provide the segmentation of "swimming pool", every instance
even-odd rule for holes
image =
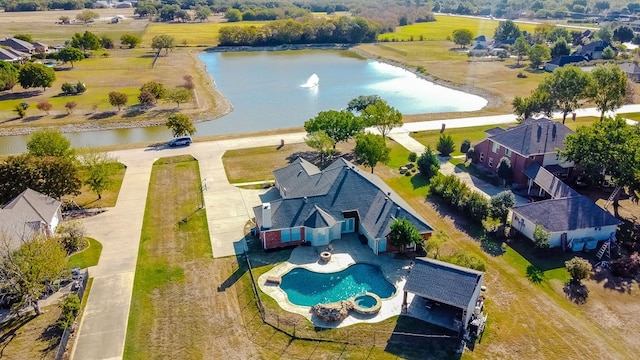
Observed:
[[[386,280],[380,268],[369,264],[355,264],[340,272],[328,273],[318,273],[302,268],[295,268],[283,276],[280,287],[287,295],[290,302],[297,305],[310,306],[347,300],[357,295],[369,292],[377,294],[381,298],[387,298],[392,296],[396,290],[394,286]]]

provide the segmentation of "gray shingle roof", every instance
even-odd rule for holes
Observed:
[[[607,211],[599,207],[595,203],[585,196],[580,195],[566,198],[554,199],[514,206],[512,210],[514,213],[535,223],[544,226],[547,231],[554,232],[559,232],[621,224],[621,222]]]
[[[19,240],[24,237],[27,238],[33,235],[33,231],[39,229],[39,224],[43,223],[49,226],[61,205],[60,201],[38,192],[31,189],[27,189],[1,209],[0,210],[0,230],[15,240]]]
[[[416,258],[409,274],[404,290],[428,299],[460,308],[466,309],[471,301],[475,301],[473,295],[477,287],[481,286],[483,273],[478,271],[443,262],[436,260],[425,258]]]
[[[578,193],[555,176],[550,172],[536,163],[534,163],[524,170],[524,174],[534,181],[537,184],[553,198],[556,199],[558,198],[575,196],[579,195]]]
[[[320,228],[333,226],[337,221],[329,214],[320,208],[316,206],[314,210],[310,214],[304,221],[304,226],[314,228]]]
[[[34,50],[35,48],[31,43],[15,38],[7,38],[4,40],[0,40],[0,44],[6,46],[10,47],[16,50],[26,52],[30,52]]]
[[[538,154],[554,153],[559,149],[564,151],[564,141],[567,135],[574,132],[564,125],[546,118],[536,119],[529,118],[523,123],[517,126],[509,128],[504,131],[488,137],[494,142],[506,147],[515,152],[524,156],[528,156]]]
[[[272,229],[305,226],[312,223],[318,225],[323,221],[329,223],[331,218],[340,221],[344,218],[343,211],[358,211],[360,224],[374,238],[384,237],[390,231],[390,225],[394,218],[405,218],[417,226],[420,233],[430,232],[434,230],[403,200],[376,176],[361,170],[341,157],[323,171],[310,175],[303,168],[304,160],[297,160],[287,167],[273,171],[277,182],[280,187],[286,186],[286,197],[271,201]],[[258,226],[262,225],[262,206],[256,206],[254,210]]]

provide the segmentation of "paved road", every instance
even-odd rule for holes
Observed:
[[[266,146],[279,146],[281,138],[287,144],[304,142],[305,133],[287,134],[225,140],[193,144],[189,147],[177,149],[163,148],[151,149],[147,148],[116,151],[111,154],[128,167],[126,172],[116,206],[101,214],[84,220],[89,235],[103,243],[103,250],[99,264],[89,270],[94,279],[83,318],[81,322],[75,347],[72,352],[72,358],[80,360],[105,359],[122,359],[135,271],[149,180],[153,162],[161,157],[185,154],[192,154],[199,162],[204,191],[203,191],[214,257],[232,256],[243,250],[243,226],[252,215],[251,208],[259,203],[258,190],[242,190],[228,183],[221,159],[225,150]],[[402,128],[395,129],[389,136],[413,152],[421,153],[425,148],[408,135],[413,131],[439,130],[444,122],[447,129],[484,125],[514,123],[517,119],[512,115],[493,116],[431,121],[405,124]],[[463,174],[458,174],[466,178],[467,183],[488,194],[503,190]],[[578,116],[600,116],[599,112],[594,109],[577,110]],[[640,112],[640,105],[624,106],[619,112]],[[447,173],[455,173],[455,168],[444,162],[442,170]]]

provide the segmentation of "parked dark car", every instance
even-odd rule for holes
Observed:
[[[169,147],[185,146],[189,146],[190,145],[192,141],[191,137],[187,136],[183,136],[185,137],[178,137],[173,139],[168,142]]]

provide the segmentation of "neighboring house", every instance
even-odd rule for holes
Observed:
[[[428,314],[428,322],[453,330],[460,331],[466,330],[474,316],[480,316],[484,305],[484,297],[480,295],[484,273],[452,264],[428,258],[416,258],[413,263],[404,288],[405,298],[404,308],[406,305],[407,293],[411,293],[422,299],[412,299],[412,305],[421,306],[426,306]]]
[[[131,2],[119,2],[114,6],[117,8],[132,8],[133,6]]]
[[[632,62],[627,62],[629,63],[625,63],[619,64],[620,69],[631,79],[636,82],[640,82],[640,66]]]
[[[47,44],[40,42],[35,42],[31,43],[35,49],[35,52],[41,54],[45,54],[50,52],[49,46]]]
[[[28,54],[21,53],[13,50],[12,49],[4,48],[0,47],[0,60],[1,60],[9,62],[20,62],[24,60],[29,57]]]
[[[606,240],[610,238],[615,238],[617,227],[621,222],[607,211],[601,208],[583,194],[569,197],[546,200],[515,206],[511,210],[511,227],[533,241],[533,235],[536,225],[541,225],[549,234],[549,247],[561,247],[575,251],[591,250],[596,248],[598,241]]]
[[[486,48],[487,47],[492,43],[491,39],[489,39],[484,35],[480,35],[473,39],[472,43],[472,47],[477,46],[475,45],[480,45]]]
[[[304,159],[299,158],[288,166],[274,171],[275,179],[275,200],[263,204],[254,208],[256,227],[264,250],[296,245],[307,242],[314,246],[324,246],[336,239],[340,239],[343,233],[358,233],[375,254],[403,250],[389,245],[386,238],[390,231],[390,226],[394,219],[405,218],[415,225],[422,236],[427,239],[433,230],[404,200],[376,176],[360,169],[344,159],[340,158],[322,171]]]
[[[7,38],[0,41],[0,45],[2,45],[23,53],[32,54],[36,53],[35,47],[30,43],[19,39],[13,38]]]
[[[572,54],[570,55],[578,56],[582,56],[589,60],[595,60],[602,59],[602,53],[607,47],[611,47],[614,51],[617,56],[619,50],[609,42],[602,40],[596,40],[598,41],[593,41],[586,44]]]
[[[528,182],[528,178],[524,171],[533,164],[538,164],[543,167],[555,165],[566,169],[574,165],[565,161],[558,156],[558,150],[564,150],[564,141],[567,135],[574,132],[561,123],[545,118],[537,119],[529,118],[519,125],[506,129],[497,127],[487,130],[487,138],[474,146],[474,162],[492,172],[496,174],[501,157],[506,157],[510,160],[513,173],[513,183],[520,187],[525,186]]]
[[[469,54],[472,56],[488,56],[490,50],[488,46],[479,44],[477,44],[472,46],[469,50]]]
[[[35,233],[39,233],[49,236],[53,235],[58,224],[62,219],[61,201],[55,199],[31,189],[27,189],[0,209],[0,236],[9,238],[12,247],[17,247],[22,240],[31,238]]]
[[[583,56],[579,55],[563,55],[557,57],[546,63],[544,67],[545,71],[553,72],[556,68],[564,66],[570,64],[583,62],[589,60]]]

